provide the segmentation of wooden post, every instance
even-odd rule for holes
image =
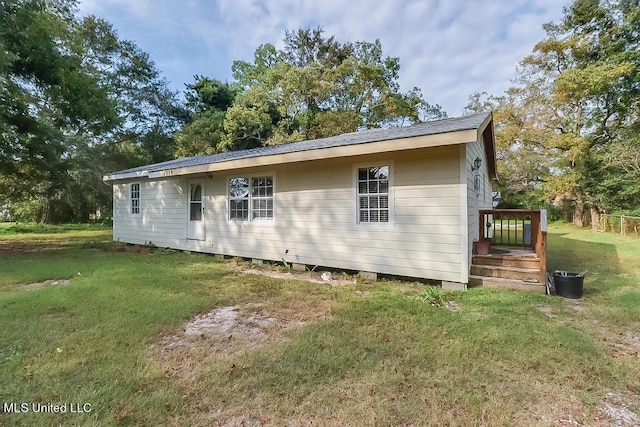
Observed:
[[[539,282],[543,284],[546,283],[547,247],[547,232],[541,232],[541,240],[539,245],[540,255],[539,254],[540,262],[540,271]]]
[[[530,246],[537,249],[538,242],[540,237],[541,227],[541,216],[540,211],[532,213],[530,217],[531,219],[531,228],[530,232],[531,234],[531,239]]]
[[[625,223],[625,219],[624,215],[621,215],[620,228],[621,226],[621,235],[625,236],[625,226],[624,221]]]
[[[540,271],[539,282],[544,284],[546,281],[547,248],[547,213],[546,209],[541,209],[539,213],[538,240],[536,244],[535,250],[537,255],[540,260]]]

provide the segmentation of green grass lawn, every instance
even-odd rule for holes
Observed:
[[[211,256],[143,248],[119,253],[110,240],[110,229],[94,226],[57,229],[0,227],[0,405],[15,403],[67,404],[68,413],[0,413],[0,425],[504,425],[635,425],[640,401],[640,241],[609,234],[594,233],[564,225],[552,225],[549,234],[549,270],[587,271],[584,298],[577,301],[535,294],[477,288],[464,292],[444,294],[453,309],[423,303],[425,284],[388,281],[336,286],[241,273],[236,262],[218,260]],[[176,347],[171,346],[195,316],[233,305],[250,330],[262,315],[276,322],[263,325],[263,334],[243,338],[238,330],[227,332],[216,342],[204,334]],[[91,412],[69,413],[89,402]]]

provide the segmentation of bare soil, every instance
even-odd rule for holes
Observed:
[[[331,317],[331,304],[319,300],[311,306],[291,304],[284,306],[278,306],[273,303],[269,304],[256,303],[219,307],[190,319],[182,327],[180,331],[162,336],[150,349],[154,359],[159,361],[167,377],[177,377],[190,382],[208,363],[215,364],[214,359],[234,359],[267,346],[273,346],[287,341],[292,332],[308,324],[325,320]],[[323,272],[284,272],[268,266],[248,266],[242,262],[229,263],[236,275],[257,275],[286,280],[299,280],[331,286],[353,284],[353,279],[347,279],[332,273],[329,281],[326,273],[322,279]],[[229,369],[233,370],[236,366],[232,363]]]
[[[249,274],[260,275],[268,277],[289,280],[300,280],[318,284],[325,284],[333,286],[343,286],[356,284],[357,280],[354,276],[346,275],[341,275],[327,271],[315,272],[288,271],[284,272],[271,268],[254,266],[248,267],[240,263],[235,263],[232,266],[236,274]]]
[[[623,397],[613,393],[607,393],[603,400],[604,406],[601,410],[606,417],[611,421],[613,421],[615,426],[640,426],[640,419],[636,413],[632,412],[629,408],[630,403]]]
[[[40,289],[47,286],[64,286],[70,284],[71,279],[49,279],[51,280],[46,280],[29,284],[21,285],[16,289],[23,290],[31,290]]]
[[[298,310],[290,307],[270,308],[263,304],[244,304],[239,305],[220,307],[197,316],[185,323],[181,331],[160,337],[159,342],[151,346],[152,355],[162,364],[165,374],[169,377],[192,378],[204,365],[210,357],[236,357],[269,345],[275,345],[287,341],[290,332],[309,324],[330,318],[330,306],[319,304],[312,309],[305,307]]]
[[[240,306],[230,306],[217,308],[209,312],[197,316],[184,325],[183,330],[176,334],[162,337],[160,348],[163,353],[188,349],[193,350],[199,347],[207,347],[218,353],[229,354],[256,349],[262,346],[270,337],[272,330],[283,330],[297,328],[303,326],[304,322],[293,319],[278,319],[277,314],[265,310],[261,304],[247,304]]]
[[[57,242],[54,243],[35,240],[29,241],[4,240],[0,240],[0,253],[12,254],[21,253],[33,253],[45,251],[58,250],[62,249]]]
[[[580,316],[580,328],[588,327],[587,333],[595,335],[606,345],[607,351],[612,357],[629,357],[633,359],[640,359],[640,324],[627,330],[618,330],[614,331],[605,327],[595,320],[589,318],[587,308],[582,305],[579,300],[567,301],[566,308]],[[640,408],[640,385],[637,390],[629,390],[630,393],[627,397],[612,393],[608,393],[600,399],[600,415],[597,419],[604,425],[622,427],[640,426],[640,418],[634,409]],[[582,426],[586,409],[580,401],[572,395],[562,401],[549,402],[548,407],[539,411],[545,415],[540,417],[541,422],[549,422],[556,420],[561,426]],[[552,319],[558,318],[559,314],[550,306],[538,306],[537,309],[546,316]]]

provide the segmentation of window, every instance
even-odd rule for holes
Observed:
[[[131,213],[134,214],[140,214],[140,184],[138,183],[134,183],[130,185],[131,203]]]
[[[229,218],[237,220],[248,220],[249,202],[249,181],[245,178],[232,178],[229,183]]]
[[[189,202],[190,216],[190,221],[201,221],[203,212],[202,189],[202,184],[198,183],[190,183],[190,198]]]
[[[273,176],[260,176],[248,178],[243,177],[231,178],[229,181],[229,219],[242,221],[265,220],[269,220],[274,218],[274,183]]]
[[[264,177],[253,177],[251,183],[252,191],[251,195],[252,201],[252,219],[273,219],[273,178],[269,176]]]
[[[390,183],[389,185],[390,173],[390,169],[389,165],[381,165],[381,166],[358,168],[357,173],[357,191],[358,223],[390,223],[389,197]]]

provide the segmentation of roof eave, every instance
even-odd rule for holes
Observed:
[[[119,180],[132,179],[146,177],[150,174],[147,170],[139,170],[141,171],[116,173],[110,174],[103,176],[103,182],[115,181]]]
[[[481,141],[483,141],[486,156],[488,164],[488,170],[490,177],[497,180],[498,179],[497,172],[497,163],[495,147],[495,133],[493,117],[493,113],[491,111],[478,129],[478,134]]]
[[[490,178],[497,179],[496,159],[495,148],[495,134],[493,117],[493,113],[489,112],[486,117],[477,129],[477,140],[481,142],[484,147],[485,155],[487,163],[487,167]]]
[[[373,142],[367,143],[294,152],[218,162],[149,172],[147,177],[151,179],[212,172],[262,166],[266,166],[289,163],[345,157],[421,148],[461,144],[477,141],[477,128],[452,132]]]

